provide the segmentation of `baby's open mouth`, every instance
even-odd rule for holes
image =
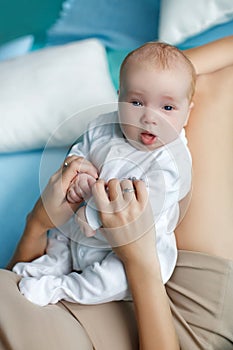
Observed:
[[[145,145],[150,145],[156,142],[157,136],[153,134],[146,132],[142,132],[140,136],[141,136],[141,142]]]

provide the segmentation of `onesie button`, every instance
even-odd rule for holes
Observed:
[[[80,257],[83,258],[85,253],[84,252],[84,251],[80,249],[79,254]]]

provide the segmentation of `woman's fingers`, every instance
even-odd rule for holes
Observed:
[[[106,210],[106,206],[108,205],[109,201],[108,195],[106,189],[105,181],[102,179],[98,179],[92,188],[92,193],[96,204],[99,211],[103,211]]]
[[[119,180],[115,179],[112,179],[108,182],[107,187],[108,191],[108,195],[109,199],[111,202],[122,201],[123,198],[122,193],[121,186]]]
[[[129,197],[132,197],[133,192],[133,186],[131,181],[125,180],[121,182],[117,179],[113,179],[109,180],[107,186],[103,180],[99,179],[93,187],[92,191],[96,202],[97,206],[101,212],[109,213],[113,213],[115,211],[121,212],[120,211],[124,210],[126,202],[127,202]]]
[[[146,185],[144,181],[136,180],[133,183],[135,191],[135,195],[139,203],[145,203],[148,199],[148,191]]]
[[[73,172],[74,175],[78,173],[86,173],[92,176],[96,179],[98,178],[98,174],[97,170],[91,162],[82,157],[79,157],[74,155],[66,158],[63,164],[63,168],[64,172],[67,168],[71,168]]]
[[[138,239],[151,230],[154,232],[154,228],[153,217],[148,199],[148,195],[145,183],[139,180],[133,181],[126,179],[120,181],[116,179],[112,179],[107,185],[108,191],[106,191],[106,185],[103,180],[98,180],[93,189],[94,189],[93,193],[95,202],[99,211],[103,226],[102,234],[104,235],[112,247],[117,247],[131,243]]]
[[[128,201],[135,197],[135,191],[134,184],[131,180],[125,179],[120,182],[121,192],[124,199],[124,200]]]

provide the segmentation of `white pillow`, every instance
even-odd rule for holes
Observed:
[[[83,132],[89,119],[93,118],[95,114],[80,113],[80,119],[76,119],[76,125],[71,128],[69,122],[67,129],[64,120],[81,111],[92,106],[106,104],[116,101],[117,95],[112,83],[109,72],[105,49],[97,39],[89,39],[66,45],[48,48],[28,54],[19,58],[0,63],[0,152],[18,151],[44,147],[50,137],[50,146],[64,146],[71,142]],[[60,124],[63,124],[63,130],[59,129],[59,136],[51,138],[51,136]]]
[[[161,0],[161,6],[159,30],[159,40],[175,45],[179,44],[190,37],[195,35],[211,27],[229,20],[233,18],[233,0],[173,0]]]

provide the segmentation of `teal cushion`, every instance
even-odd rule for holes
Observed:
[[[59,14],[63,0],[54,0],[50,1],[44,0],[1,0],[0,23],[0,45],[8,41],[24,35],[31,34],[35,36],[37,42],[45,39],[46,30],[55,22],[59,15]]]
[[[150,41],[158,38],[158,24],[159,18],[160,0],[66,0],[58,20],[48,31],[48,44],[51,45],[63,44],[72,41],[80,40],[91,37],[98,38],[106,47],[119,50],[124,49],[133,49],[138,46],[142,45],[146,41]]]
[[[106,49],[108,62],[110,74],[115,88],[117,91],[119,87],[119,75],[120,67],[122,62],[126,56],[130,51],[131,50],[122,50]]]

